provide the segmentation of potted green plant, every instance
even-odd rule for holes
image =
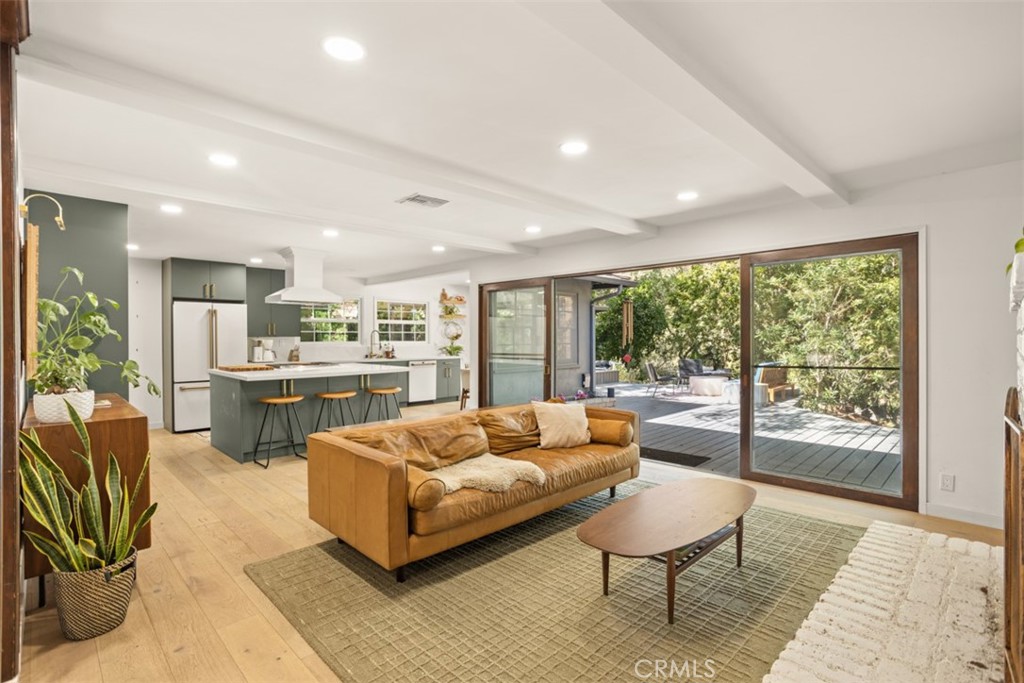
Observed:
[[[151,378],[140,373],[139,364],[133,360],[118,362],[102,359],[94,351],[95,344],[108,336],[121,341],[121,335],[110,326],[104,307],[119,309],[119,305],[115,300],[100,297],[84,288],[84,274],[75,267],[65,267],[60,270],[62,277],[52,297],[39,299],[37,316],[38,346],[35,352],[36,368],[30,381],[34,390],[33,405],[36,416],[41,422],[67,422],[70,418],[65,405],[72,404],[84,420],[90,418],[94,407],[95,393],[87,388],[87,381],[90,374],[106,366],[120,367],[122,380],[137,388],[144,379],[150,394],[159,395],[160,391]],[[76,282],[80,293],[64,294],[65,287]]]
[[[459,356],[462,352],[464,348],[462,345],[457,344],[453,341],[448,344],[439,348],[441,352],[448,356]]]
[[[82,452],[75,454],[88,473],[87,482],[79,489],[74,488],[63,470],[44,450],[35,431],[21,432],[19,463],[22,500],[26,514],[42,526],[46,533],[24,532],[30,543],[48,559],[54,570],[55,592],[59,621],[65,637],[72,640],[83,640],[108,632],[124,621],[136,577],[137,548],[133,545],[138,533],[150,522],[157,508],[156,502],[146,508],[133,524],[130,519],[150,462],[148,453],[131,493],[113,452],[108,453],[107,474],[105,478],[106,506],[102,503],[93,463],[90,438],[82,419],[71,403],[65,405],[77,435],[82,444]]]

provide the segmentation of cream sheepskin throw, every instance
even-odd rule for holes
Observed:
[[[434,470],[430,474],[444,483],[446,495],[465,487],[494,492],[508,491],[517,481],[522,480],[530,482],[541,487],[546,481],[545,472],[534,463],[495,456],[489,453],[484,454],[464,460],[452,465]]]

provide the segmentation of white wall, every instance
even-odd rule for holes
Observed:
[[[1014,318],[1008,311],[1008,283],[1004,270],[1024,221],[1024,164],[1011,163],[913,181],[859,193],[847,208],[824,210],[805,202],[666,228],[653,239],[615,237],[546,250],[531,258],[491,258],[472,264],[470,276],[474,284],[594,270],[613,270],[691,259],[712,258],[749,252],[922,230],[922,312],[921,509],[932,514],[996,526],[1001,526],[1002,484],[1002,412],[1006,389],[1014,382]],[[941,473],[956,475],[956,492],[939,491]],[[475,388],[478,351],[475,338],[471,347],[473,382]],[[479,308],[474,287],[469,314],[475,319]]]
[[[128,298],[129,322],[128,327],[129,357],[139,363],[142,372],[153,378],[164,392],[171,388],[162,386],[162,373],[161,260],[131,258],[128,262],[129,287]],[[148,395],[144,384],[137,388],[129,388],[129,402],[149,417],[150,429],[163,427],[163,399]]]
[[[424,343],[394,343],[397,358],[434,357],[442,355],[438,349],[448,343],[441,333],[440,309],[439,300],[441,289],[445,288],[449,295],[462,295],[468,297],[468,287],[464,284],[465,276],[460,276],[462,284],[457,283],[458,279],[451,276],[436,278],[423,278],[379,285],[365,285],[340,273],[327,271],[325,275],[325,288],[343,296],[362,299],[362,321],[360,343],[300,342],[300,357],[304,360],[338,360],[362,358],[367,352],[374,321],[376,299],[383,299],[428,304],[428,341]],[[462,324],[464,335],[460,343],[467,347],[472,334],[473,318],[467,318]]]

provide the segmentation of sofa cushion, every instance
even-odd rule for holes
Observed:
[[[605,419],[589,418],[588,425],[592,442],[624,446],[628,445],[633,440],[633,428],[631,423],[626,421]]]
[[[488,437],[473,414],[464,414],[441,420],[427,420],[420,423],[400,423],[392,425],[379,425],[338,430],[336,435],[384,452],[402,457],[410,464],[428,471],[488,452]]]
[[[540,447],[545,449],[574,447],[588,443],[591,439],[588,429],[586,412],[584,404],[553,404],[532,402],[540,433]]]
[[[428,535],[480,520],[497,513],[639,465],[639,447],[632,443],[625,447],[592,443],[583,446],[551,449],[529,448],[509,453],[505,457],[532,462],[545,471],[546,481],[543,487],[525,482],[517,482],[509,491],[498,493],[487,492],[474,489],[463,489],[444,496],[435,508],[424,511],[413,509],[410,515],[411,532],[418,535]]]
[[[478,411],[477,415],[480,425],[485,432],[489,443],[489,452],[499,455],[525,448],[534,447],[540,445],[540,433],[534,410],[531,406],[516,406],[512,408],[491,409]]]
[[[413,465],[407,465],[407,489],[409,506],[417,510],[430,510],[437,505],[445,494],[445,485],[443,481],[437,478],[430,473]]]

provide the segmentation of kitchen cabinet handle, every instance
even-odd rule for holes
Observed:
[[[199,386],[179,387],[178,390],[182,392],[193,391],[197,391],[210,390],[210,385],[204,386]]]
[[[208,287],[209,287],[208,283],[204,283],[203,286],[203,298],[205,299],[209,298],[208,291]]]
[[[276,336],[276,323],[271,323],[272,332],[272,336]]]
[[[267,334],[268,336],[272,336],[271,327],[271,323],[268,322],[267,325]]]
[[[215,283],[211,283],[210,286],[210,298],[215,298],[216,294],[215,293]]]

